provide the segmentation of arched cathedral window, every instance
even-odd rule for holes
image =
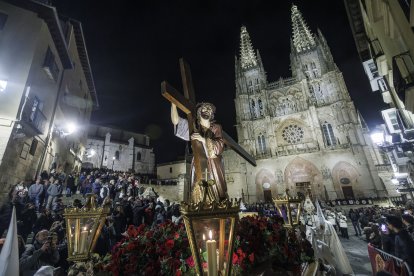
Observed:
[[[258,138],[259,152],[260,153],[262,154],[266,152],[266,143],[265,138],[263,134],[259,134]]]
[[[258,102],[258,104],[260,117],[264,116],[263,107],[263,105],[261,100],[259,97]]]
[[[334,135],[333,129],[331,124],[330,124],[325,121],[322,125],[322,129],[323,133],[326,143],[327,146],[335,146],[337,143],[337,141]]]
[[[141,161],[142,155],[141,157],[141,152],[138,152],[137,155],[136,159],[138,160],[136,161]]]
[[[250,111],[253,119],[255,119],[257,117],[256,114],[256,105],[254,100],[252,99],[250,103]]]
[[[118,160],[120,159],[120,153],[121,152],[117,151],[115,153],[115,159]]]

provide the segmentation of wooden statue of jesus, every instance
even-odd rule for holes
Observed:
[[[204,181],[213,180],[216,182],[211,187],[214,194],[214,197],[220,201],[228,199],[227,188],[225,180],[225,175],[222,157],[221,155],[225,147],[222,132],[222,127],[214,121],[215,106],[210,103],[201,103],[196,106],[195,132],[189,137],[189,131],[188,122],[186,119],[179,117],[175,104],[172,104],[171,111],[171,119],[174,125],[175,135],[187,141],[191,140],[201,144],[203,150],[201,150],[200,155],[201,170],[204,172]],[[192,201],[197,202],[202,200],[202,194],[200,184],[195,182],[194,171],[194,162],[192,162],[191,181]]]
[[[189,66],[181,57],[180,62],[180,66],[184,92],[184,96],[165,81],[161,82],[161,92],[164,97],[172,103],[171,118],[175,128],[176,136],[188,141],[191,140],[191,145],[193,152],[191,179],[192,201],[196,203],[203,201],[203,196],[201,184],[206,180],[215,180],[207,183],[215,182],[209,189],[209,198],[218,202],[228,199],[227,188],[225,180],[225,174],[221,155],[224,149],[224,144],[232,149],[252,165],[256,166],[255,159],[239,145],[222,129],[220,125],[214,122],[215,106],[209,103],[203,103],[196,105],[195,95]],[[177,107],[185,113],[188,118],[184,119],[178,116]]]

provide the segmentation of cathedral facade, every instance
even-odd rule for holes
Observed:
[[[236,110],[238,142],[257,160],[257,167],[252,167],[231,151],[226,151],[224,155],[227,183],[230,197],[244,197],[247,202],[270,201],[272,197],[282,194],[288,189],[291,195],[306,194],[309,190],[313,197],[322,199],[381,197],[388,195],[386,187],[379,177],[376,164],[381,163],[377,160],[366,125],[351,99],[342,75],[334,61],[327,43],[320,31],[315,35],[310,31],[297,7],[293,5],[292,10],[293,37],[291,43],[290,65],[292,74],[290,78],[281,78],[275,82],[268,81],[259,52],[254,50],[248,33],[245,27],[241,28],[240,56],[235,60],[236,89],[235,104]]]

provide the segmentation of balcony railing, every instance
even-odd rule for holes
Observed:
[[[393,172],[393,169],[391,164],[378,164],[376,165],[375,165],[379,173],[380,172]]]
[[[285,78],[287,79],[280,78],[278,81],[270,83],[269,84],[268,82],[267,89],[275,89],[287,86],[294,84],[298,82],[296,78]]]
[[[34,107],[34,102],[36,101],[32,99],[27,101],[24,109],[22,115],[22,123],[29,127],[31,131],[32,131],[36,134],[44,134],[46,130],[46,117],[38,107],[38,106]]]
[[[263,151],[257,151],[255,157],[257,159],[264,159],[272,157],[272,155],[270,149],[267,149]]]
[[[405,101],[405,90],[409,88],[414,86],[414,63],[412,58],[409,52],[406,52],[401,54],[394,56],[392,61],[393,69],[393,80],[396,91],[400,97],[402,101]]]
[[[373,40],[368,43],[371,56],[374,60],[378,57],[385,54],[384,53],[382,47],[378,39],[374,39],[376,40]]]

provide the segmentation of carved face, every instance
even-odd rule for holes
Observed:
[[[214,119],[214,115],[215,109],[214,105],[213,105],[209,103],[201,103],[197,110],[197,116],[198,118],[202,118],[206,120],[212,121]]]

